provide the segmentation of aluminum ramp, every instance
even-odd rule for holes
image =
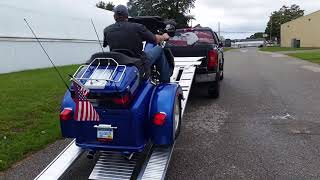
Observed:
[[[129,160],[124,157],[121,153],[117,152],[102,152],[99,157],[99,159],[96,164],[90,176],[89,175],[89,179],[96,180],[113,180],[126,179],[130,179],[137,164],[138,164],[141,157],[141,154],[136,154]]]
[[[180,83],[178,84],[182,87],[184,98],[184,100],[182,102],[182,117],[184,114],[185,108],[187,103],[192,84],[194,78],[196,67],[196,65],[200,65],[201,63],[201,61],[197,61],[203,57],[176,57],[175,60],[175,68],[173,74],[171,78],[171,82],[172,82]]]
[[[131,160],[127,159],[118,152],[100,152],[99,158],[94,168],[89,177],[89,179],[96,180],[106,180],[104,179],[119,180],[132,179],[132,176],[138,163],[141,158],[142,154],[135,154]],[[143,180],[164,180],[166,173],[174,147],[174,145],[168,147],[155,147],[151,149],[138,174],[136,179]],[[202,63],[198,60],[203,57],[175,57],[175,66],[173,74],[171,78],[171,83],[178,83],[182,87],[184,98],[182,104],[182,116],[183,116],[195,74],[196,66]],[[59,179],[72,165],[83,152],[83,151],[75,145],[75,141],[72,141],[55,159],[34,179],[39,180],[48,180]]]
[[[167,169],[168,168],[171,157],[173,151],[174,145],[171,146],[166,148],[157,147],[153,148],[153,150],[151,153],[150,157],[146,162],[141,170],[141,171],[137,179],[140,180],[163,180],[165,177]]]
[[[145,161],[145,164],[140,173],[138,177],[139,180],[164,180],[166,173],[171,157],[175,145],[173,145],[169,147],[157,147],[153,148],[149,159]],[[197,61],[203,57],[189,57],[191,58],[183,57],[179,58],[175,57],[175,68],[173,74],[171,78],[171,82],[179,83],[182,88],[184,97],[182,104],[182,116],[183,116],[189,95],[194,77],[196,68],[196,65],[200,65],[201,61]]]
[[[68,169],[81,155],[84,151],[75,144],[75,140],[73,140],[54,160],[34,179],[37,180],[55,180],[60,178]]]

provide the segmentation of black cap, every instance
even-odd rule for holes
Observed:
[[[113,11],[116,15],[123,16],[129,16],[128,10],[126,6],[122,5],[119,5],[115,7]]]

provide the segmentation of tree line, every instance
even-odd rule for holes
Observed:
[[[150,15],[155,16],[159,16],[165,19],[173,19],[177,23],[177,27],[180,28],[188,27],[189,21],[195,19],[194,16],[190,15],[190,10],[195,7],[194,6],[195,0],[130,0],[127,4],[130,16],[146,16]],[[96,4],[96,5],[99,9],[100,8],[108,10],[113,10],[114,6],[115,5],[111,2],[105,2],[101,1]]]
[[[194,6],[195,0],[130,0],[127,4],[130,16],[146,16],[150,15],[155,16],[159,16],[166,19],[172,19],[176,21],[178,28],[182,28],[189,27],[188,25],[191,20],[195,19],[194,16],[190,15],[190,11]],[[305,15],[304,14],[304,10],[300,9],[299,5],[294,4],[289,7],[284,5],[279,10],[272,12],[269,19],[264,32],[257,32],[246,39],[251,39],[264,38],[264,34],[268,34],[268,39],[273,40],[280,40],[281,25],[287,22],[291,21]],[[101,1],[96,4],[96,7],[112,11],[115,5],[111,2],[106,2]]]
[[[112,11],[114,9],[115,5],[111,2],[106,2],[108,3],[101,1],[99,1],[96,5],[96,7],[107,10]]]
[[[280,34],[281,32],[281,25],[285,23],[293,20],[298,18],[302,16],[304,16],[304,10],[300,9],[299,5],[294,4],[289,7],[290,6],[283,6],[277,11],[272,12],[267,23],[266,27],[265,32],[259,32],[254,34],[247,39],[252,39],[263,38],[263,34],[267,34],[269,38],[268,39],[275,41],[279,41],[281,36]]]

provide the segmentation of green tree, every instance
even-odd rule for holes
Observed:
[[[113,10],[115,6],[112,2],[108,2],[105,7],[106,10],[113,11]]]
[[[159,16],[166,19],[174,19],[177,23],[178,28],[181,27],[187,27],[190,20],[194,19],[194,17],[187,14],[189,14],[190,13],[190,9],[194,8],[194,4],[195,0],[130,0],[127,4],[129,10],[129,14],[132,16],[147,16],[145,15]]]
[[[105,9],[106,3],[102,1],[99,1],[96,5],[96,7],[103,9]]]
[[[248,38],[246,39],[256,39],[263,38],[263,36],[264,32],[259,32],[255,33]]]
[[[97,3],[96,6],[96,7],[107,10],[112,11],[114,9],[115,5],[111,2],[106,3],[102,1],[101,1]]]
[[[280,37],[281,25],[287,22],[291,21],[300,17],[304,15],[304,10],[301,10],[299,5],[294,4],[290,6],[292,7],[285,6],[281,6],[283,7],[279,10],[272,13],[266,27],[265,33],[269,35],[269,37],[271,33],[272,38],[275,38],[276,37],[279,41]]]

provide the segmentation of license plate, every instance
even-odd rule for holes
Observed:
[[[97,129],[97,136],[98,140],[105,141],[112,141],[113,139],[113,129]]]
[[[196,82],[206,82],[215,81],[216,79],[216,73],[213,73],[209,74],[197,74],[196,77]]]

